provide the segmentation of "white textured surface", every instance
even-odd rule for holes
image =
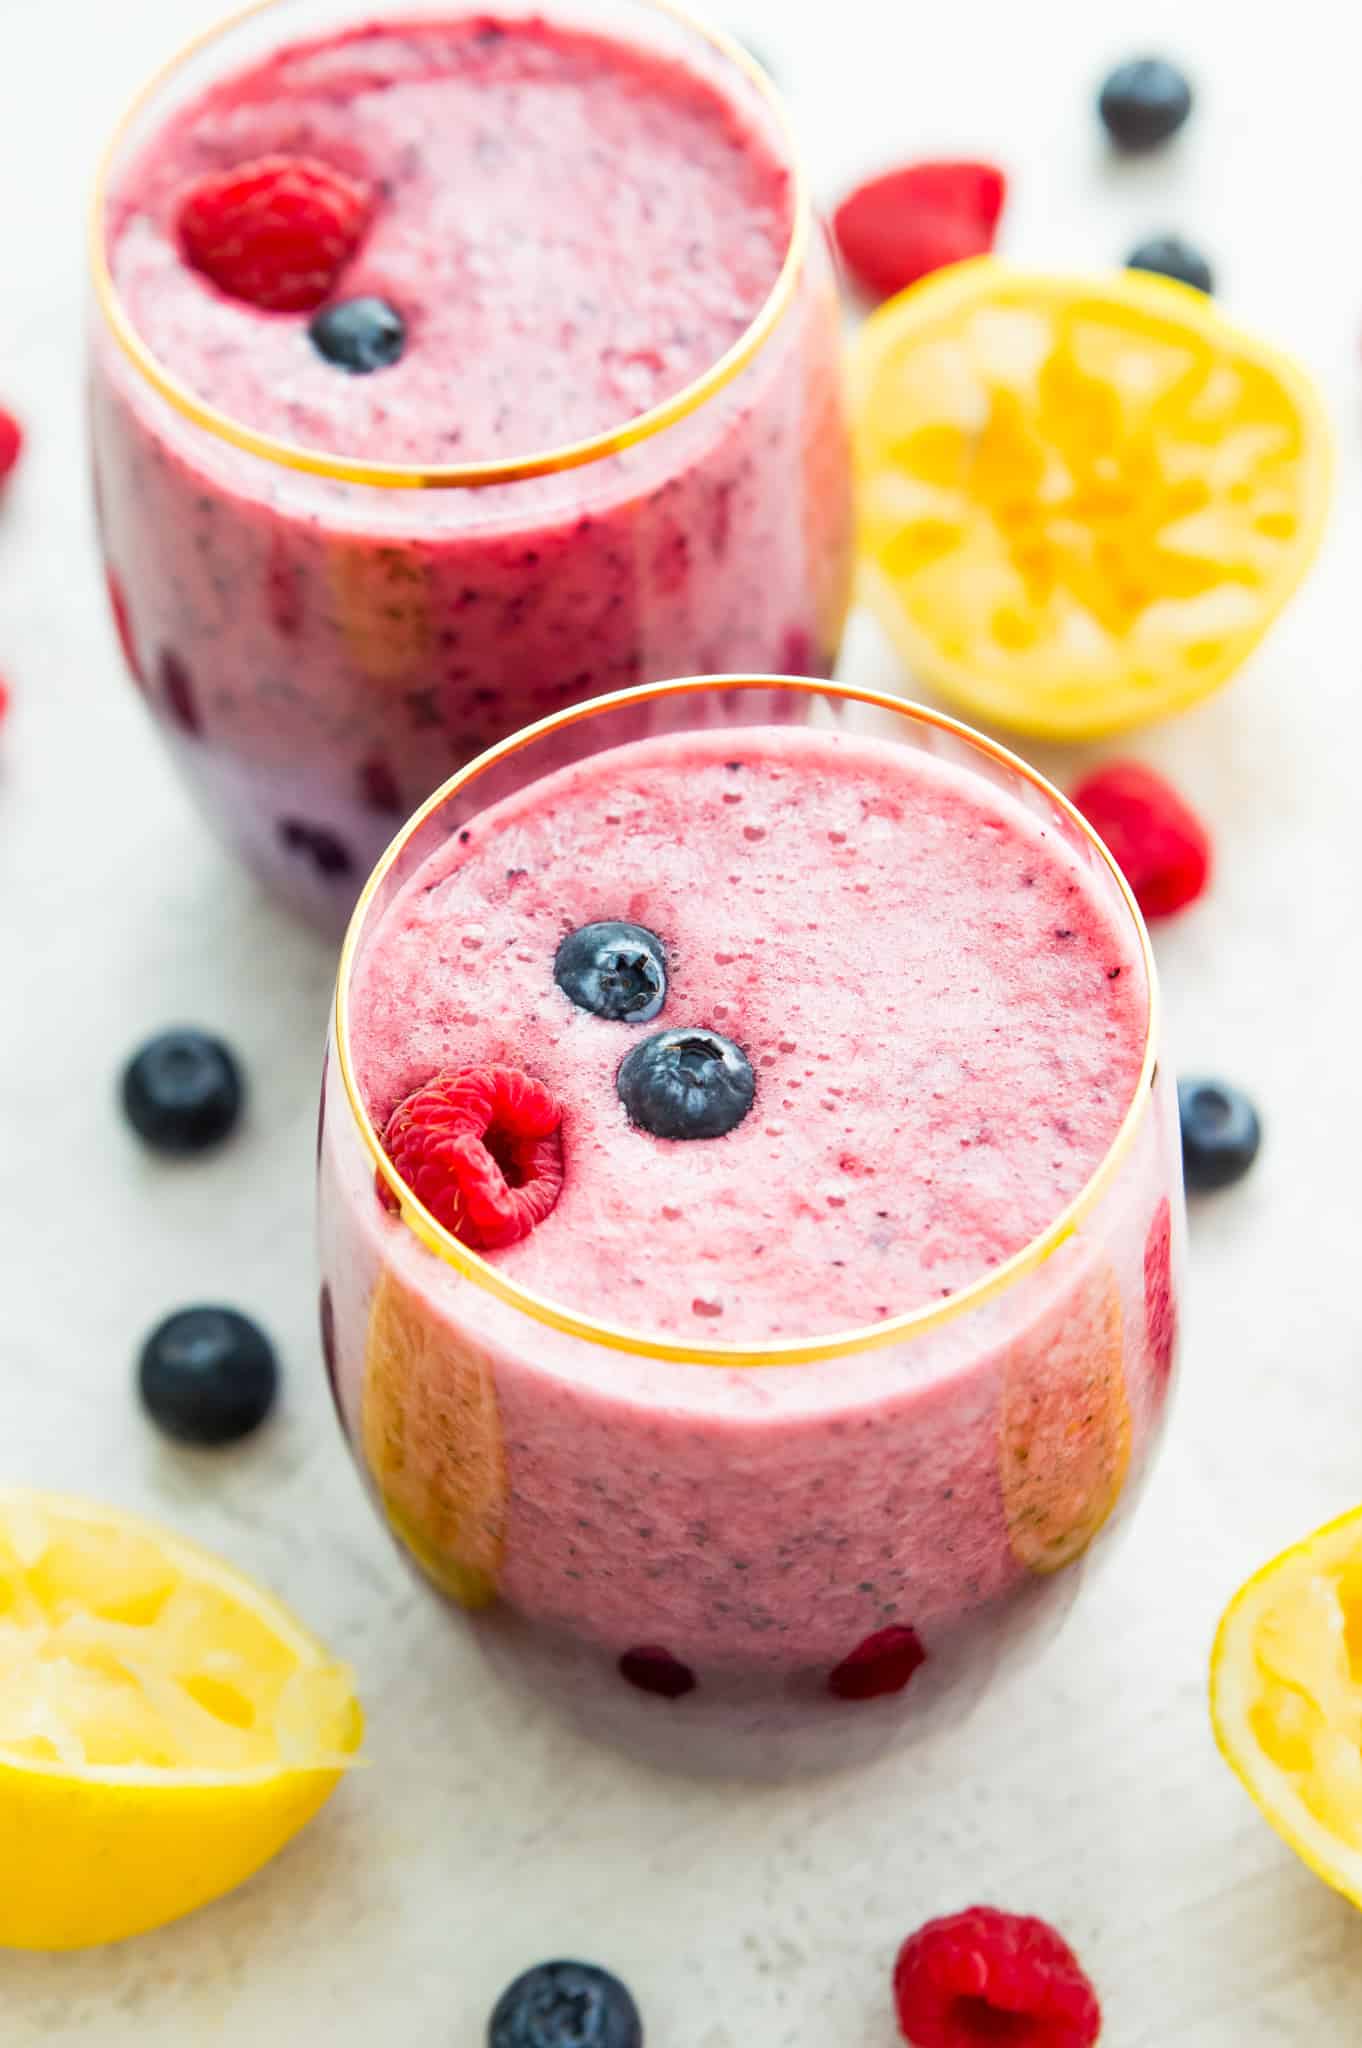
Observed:
[[[744,0],[740,21],[786,77],[824,194],[896,153],[998,153],[1017,175],[1005,246],[1024,261],[1099,264],[1161,226],[1182,227],[1215,258],[1224,304],[1307,358],[1327,382],[1343,443],[1340,500],[1329,550],[1305,596],[1229,694],[1144,742],[1214,822],[1222,864],[1214,896],[1158,941],[1178,1057],[1248,1083],[1263,1105],[1269,1142],[1254,1178],[1196,1213],[1187,1370],[1167,1455],[1126,1545],[1042,1664],[948,1739],[856,1776],[752,1793],[659,1780],[575,1741],[494,1682],[388,1551],[338,1443],[315,1350],[309,1208],[315,1074],[331,968],[326,949],[275,916],[202,838],[119,671],[95,569],[82,458],[80,205],[95,146],[125,90],[214,8],[211,0],[3,0],[0,11],[0,391],[31,423],[31,455],[0,519],[0,659],[19,700],[0,747],[0,922],[3,983],[0,1469],[7,1478],[98,1493],[167,1517],[276,1585],[356,1666],[370,1714],[369,1764],[296,1847],[233,1899],[125,1949],[61,1959],[0,1955],[0,2041],[151,2048],[287,2041],[295,2048],[477,2048],[493,1996],[522,1964],[578,1950],[620,1968],[647,2008],[649,2048],[893,2048],[886,1979],[897,1938],[923,1917],[981,1898],[1050,1916],[1069,1933],[1103,1991],[1112,2048],[1349,2048],[1362,2034],[1362,1941],[1354,1914],[1279,1848],[1214,1757],[1203,1702],[1207,1644],[1224,1597],[1259,1560],[1362,1494],[1359,1422],[1357,945],[1359,672],[1357,394],[1362,272],[1345,215],[1358,178],[1352,36],[1333,0],[1257,15],[1228,0],[954,0],[939,6]],[[217,1296],[254,1310],[277,1336],[289,1375],[281,1414],[257,1443],[215,1459],[170,1451],[145,1427],[129,1395],[130,1358],[143,1331],[172,1305]],[[218,1160],[176,1171],[150,1164],[122,1130],[111,1091],[120,1056],[150,1028],[182,1018],[218,1026],[242,1048],[255,1086],[248,1129]],[[1185,54],[1201,78],[1201,106],[1181,144],[1153,163],[1106,167],[1090,115],[1091,86],[1108,60],[1149,45]],[[854,632],[846,672],[866,681],[893,673],[877,637]]]

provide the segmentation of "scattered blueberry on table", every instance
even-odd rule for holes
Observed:
[[[1176,65],[1161,57],[1147,56],[1121,63],[1107,76],[1101,88],[1098,105],[1100,116],[1114,144],[1130,152],[1152,149],[1173,136],[1187,120],[1193,104],[1192,88],[1185,74]]]
[[[595,921],[567,934],[557,949],[554,965],[555,982],[577,1007],[612,1021],[650,1022],[663,1008],[667,990],[666,955],[660,938],[642,926],[612,921]]]
[[[187,1028],[164,1031],[143,1044],[124,1070],[121,1087],[122,1102],[129,1123],[149,1147],[160,1152],[181,1156],[194,1155],[218,1144],[230,1134],[239,1119],[244,1096],[243,1076],[235,1056],[223,1041],[200,1030]]]
[[[1204,256],[1182,238],[1172,234],[1150,237],[1139,243],[1128,255],[1125,267],[1161,275],[1174,279],[1208,295],[1213,294],[1214,280],[1212,269]]]
[[[234,1309],[215,1306],[195,1306],[178,1311],[162,1321],[144,1342],[138,1365],[138,1387],[147,1414],[166,1434],[185,1444],[220,1447],[254,1432],[270,1412],[278,1389],[278,1366],[271,1343],[256,1324]]]
[[[643,2028],[638,2008],[626,1987],[610,1973],[594,1965],[557,1960],[531,1968],[513,1982],[498,2001],[488,2026],[488,2048],[643,2048]]]
[[[309,324],[308,335],[315,349],[327,361],[350,374],[368,374],[397,363],[404,352],[407,328],[400,312],[383,298],[367,295],[332,303],[316,313]]]
[[[1210,1192],[1232,1185],[1250,1171],[1261,1146],[1262,1133],[1259,1115],[1251,1100],[1240,1089],[1214,1078],[1191,1078],[1177,1083],[1184,1175],[1189,1191]]]
[[[747,1116],[755,1096],[755,1076],[743,1050],[713,1031],[682,1028],[659,1032],[636,1045],[621,1064],[616,1079],[617,1092],[632,1123],[659,1138],[690,1140],[721,1137],[733,1129]]]

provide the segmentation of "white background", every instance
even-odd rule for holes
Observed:
[[[1157,938],[1178,1060],[1248,1084],[1264,1109],[1268,1143],[1252,1179],[1195,1211],[1186,1372],[1166,1455],[1130,1536],[1046,1659],[950,1737],[858,1775],[757,1792],[663,1780],[576,1741],[492,1681],[432,1601],[406,1578],[364,1504],[333,1425],[316,1348],[309,1220],[314,1086],[331,965],[328,949],[271,912],[199,831],[119,670],[92,549],[80,416],[81,205],[96,146],[126,91],[214,9],[213,0],[0,0],[0,391],[30,422],[31,453],[0,517],[0,658],[18,702],[0,742],[0,1477],[103,1495],[173,1520],[279,1588],[356,1668],[369,1714],[369,1764],[286,1856],[231,1900],[123,1949],[67,1958],[0,1956],[0,2042],[171,2048],[249,2041],[309,2048],[478,2048],[493,1997],[522,1965],[577,1951],[620,1969],[645,2005],[649,2048],[893,2048],[887,1984],[896,1941],[924,1917],[981,1899],[1050,1917],[1067,1932],[1102,1990],[1112,2048],[1348,2048],[1362,2037],[1362,1926],[1262,1826],[1212,1749],[1204,1703],[1207,1651],[1222,1602],[1257,1562],[1362,1496],[1359,976],[1359,387],[1362,302],[1356,64],[1337,0],[1253,11],[1229,0],[843,0],[817,9],[750,0],[730,20],[761,43],[787,83],[823,197],[896,155],[995,154],[1015,175],[1003,246],[1024,262],[1099,266],[1150,230],[1182,228],[1213,256],[1225,306],[1303,356],[1325,380],[1341,445],[1339,500],[1329,547],[1302,599],[1230,692],[1138,745],[1178,779],[1215,827],[1220,872],[1211,898]],[[130,1364],[141,1335],[170,1307],[207,1297],[239,1302],[275,1333],[288,1374],[281,1413],[255,1443],[213,1458],[167,1449],[131,1399]],[[112,1094],[120,1059],[152,1028],[185,1019],[220,1028],[243,1052],[254,1088],[248,1127],[218,1159],[177,1169],[151,1163],[122,1129]],[[1201,93],[1190,131],[1155,162],[1106,162],[1090,107],[1105,64],[1147,46],[1186,57]],[[859,621],[844,666],[859,681],[894,675],[877,636]],[[1070,780],[1083,756],[1042,761]]]

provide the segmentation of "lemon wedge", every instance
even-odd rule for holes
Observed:
[[[1043,738],[1096,739],[1183,709],[1223,684],[1257,643],[1303,577],[1318,547],[1329,499],[1331,433],[1313,384],[1289,361],[1233,327],[1204,294],[1170,280],[1131,270],[1087,279],[1032,275],[985,256],[936,273],[876,310],[852,345],[849,387],[860,494],[863,587],[912,673],[973,714]]]
[[[117,1940],[170,1921],[233,1888],[261,1867],[317,1812],[355,1757],[363,1722],[349,1676],[272,1596],[177,1535],[110,1507],[34,1492],[0,1490],[0,1945],[33,1949],[68,1949]]]
[[[1211,1660],[1211,1709],[1215,1735],[1222,1753],[1273,1828],[1314,1871],[1355,1903],[1362,1906],[1362,1508],[1323,1527],[1264,1567],[1234,1596],[1220,1624]]]

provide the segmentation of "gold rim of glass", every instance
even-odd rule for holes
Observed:
[[[114,283],[108,259],[106,228],[107,199],[114,166],[131,131],[158,94],[189,63],[247,23],[288,0],[252,0],[185,44],[139,89],[119,119],[99,163],[88,218],[88,255],[96,300],[112,336],[138,373],[183,416],[225,442],[273,464],[337,481],[394,489],[477,488],[563,472],[613,456],[651,437],[695,411],[737,377],[776,330],[797,290],[808,250],[812,218],[807,175],[782,97],[765,70],[733,36],[696,18],[674,0],[636,0],[636,4],[675,21],[701,39],[741,73],[765,101],[779,136],[791,177],[792,223],[783,264],[769,295],[742,335],[703,373],[672,396],[617,427],[574,442],[512,458],[451,465],[392,464],[348,458],[287,441],[253,429],[207,403],[163,366],[137,333]]]
[[[943,712],[885,693],[810,678],[730,674],[671,680],[600,696],[527,726],[482,754],[438,788],[399,831],[369,877],[348,926],[338,964],[334,1022],[337,1057],[345,1093],[363,1144],[400,1206],[403,1222],[428,1250],[492,1296],[552,1329],[634,1356],[689,1364],[742,1369],[808,1364],[887,1347],[936,1328],[997,1296],[1043,1264],[1082,1224],[1115,1178],[1148,1112],[1158,1061],[1160,1003],[1155,963],[1147,929],[1129,886],[1111,854],[1080,812],[1044,776],[1011,751]],[[1038,790],[1077,830],[1113,878],[1140,947],[1148,998],[1142,1066],[1129,1106],[1107,1152],[1081,1191],[1040,1234],[998,1267],[945,1299],[872,1324],[814,1339],[729,1347],[654,1336],[593,1318],[509,1281],[496,1267],[448,1233],[420,1202],[387,1157],[356,1084],[350,1052],[349,987],[372,903],[389,871],[432,814],[489,769],[558,730],[632,704],[726,689],[773,689],[881,710],[952,736]]]

